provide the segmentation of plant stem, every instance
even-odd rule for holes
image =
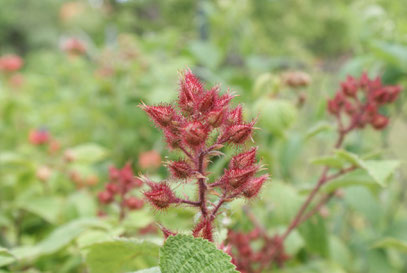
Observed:
[[[302,219],[305,212],[308,207],[320,189],[327,181],[331,180],[337,177],[330,176],[327,175],[329,170],[329,168],[327,165],[323,170],[317,183],[303,204],[295,217],[287,229],[283,234],[282,237],[283,242],[291,232],[294,229],[300,224],[302,223]],[[337,141],[334,147],[339,148],[342,144],[344,140],[347,133],[354,127],[353,123],[345,130],[339,129],[339,136]]]

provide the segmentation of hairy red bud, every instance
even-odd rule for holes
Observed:
[[[242,153],[239,154],[233,157],[232,158],[230,162],[229,167],[231,169],[242,169],[248,167],[252,165],[256,162],[256,154],[257,148],[254,147],[249,150],[249,151]]]
[[[205,142],[208,136],[208,130],[199,122],[190,122],[192,123],[187,124],[185,128],[184,129],[184,136],[183,136],[186,143],[191,146],[197,146]]]
[[[173,161],[168,164],[168,167],[173,177],[180,179],[185,179],[191,176],[192,174],[192,169],[190,165],[184,160],[180,161]]]
[[[208,123],[214,127],[215,128],[221,126],[224,120],[225,113],[225,109],[216,109],[218,110],[214,110],[208,113],[207,117]]]
[[[252,123],[245,124],[241,124],[233,125],[226,129],[226,130],[221,138],[222,140],[232,142],[230,143],[240,144],[244,143],[251,135],[252,134],[254,122],[250,122]]]
[[[233,188],[238,188],[248,182],[248,179],[252,177],[258,170],[258,166],[254,165],[243,169],[235,169],[227,170],[226,169],[224,178],[225,178],[227,185],[229,185]]]
[[[257,196],[263,185],[267,180],[268,179],[268,175],[264,175],[259,177],[250,179],[247,185],[243,191],[244,196],[248,198],[252,198]]]
[[[173,118],[176,114],[174,109],[170,106],[166,105],[150,106],[143,104],[140,106],[159,127],[167,127],[171,122]]]
[[[152,205],[158,209],[163,209],[168,208],[170,204],[175,203],[177,199],[176,198],[170,187],[164,182],[160,183],[149,183],[150,189],[149,191],[144,192],[144,194],[147,199]]]
[[[243,106],[239,105],[237,107],[232,110],[228,113],[228,122],[230,122],[232,124],[238,124],[242,123],[243,118],[242,107]]]
[[[213,109],[215,105],[216,94],[216,90],[214,90],[212,89],[207,92],[199,102],[199,110],[201,113],[205,113]]]

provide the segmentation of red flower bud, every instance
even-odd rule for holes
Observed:
[[[369,81],[370,81],[366,72],[363,72],[360,78],[359,85],[361,88],[365,88],[368,87]]]
[[[215,105],[215,100],[217,93],[216,95],[216,90],[212,89],[207,92],[206,93],[203,97],[203,98],[199,100],[199,104],[198,108],[201,113],[205,113],[213,109]]]
[[[387,103],[391,103],[395,101],[397,98],[402,89],[401,87],[397,85],[398,86],[388,86],[387,90],[388,94]]]
[[[195,75],[193,75],[191,71],[186,71],[182,78],[180,82],[180,91],[178,104],[183,111],[189,114],[193,113],[195,102],[197,101],[198,95],[202,94],[204,90],[202,85],[198,79]]]
[[[256,161],[256,154],[257,148],[252,148],[248,151],[243,153],[241,153],[233,157],[232,158],[230,162],[229,167],[231,169],[242,169],[253,165]]]
[[[328,105],[327,103],[328,110],[330,113],[334,115],[339,113],[340,109],[340,107],[336,101],[335,99],[330,99],[332,100],[328,100]]]
[[[208,136],[208,130],[199,122],[192,122],[188,124],[187,124],[185,128],[184,129],[184,134],[183,136],[186,143],[191,146],[197,146],[205,142]]]
[[[357,109],[356,109],[355,105],[348,101],[346,102],[345,103],[345,110],[347,114],[352,115],[356,112]]]
[[[149,183],[150,189],[149,191],[145,192],[144,193],[144,194],[147,199],[152,205],[158,209],[163,209],[168,208],[170,204],[175,203],[177,199],[176,198],[174,194],[168,185],[165,182],[157,184],[158,183]]]
[[[168,164],[168,167],[173,177],[179,179],[185,179],[191,176],[192,174],[192,169],[190,165],[184,160],[180,161],[173,161]]]
[[[229,185],[233,188],[238,188],[248,182],[248,179],[252,177],[257,171],[258,170],[258,166],[254,165],[243,169],[233,169],[227,170],[225,171],[224,180],[225,180],[227,185]]]
[[[267,181],[268,177],[268,175],[264,175],[256,178],[251,178],[245,187],[245,188],[243,191],[244,196],[248,198],[252,198],[257,196],[263,184]]]
[[[243,143],[251,136],[253,129],[254,122],[252,122],[248,124],[241,124],[233,125],[226,129],[224,133],[221,138],[222,141],[228,141],[232,143],[238,144],[242,144]]]
[[[129,209],[134,210],[140,209],[142,208],[144,204],[143,200],[139,199],[135,197],[130,197],[125,200],[125,204]]]
[[[378,114],[376,114],[373,118],[371,122],[371,124],[375,129],[379,130],[385,128],[387,125],[389,120],[388,119],[388,118],[382,115]]]
[[[208,113],[207,117],[208,123],[214,127],[215,128],[221,126],[224,120],[225,113],[225,109],[221,109],[214,110]]]
[[[120,170],[112,166],[110,166],[109,169],[109,176],[110,180],[115,181],[119,179],[120,177]]]
[[[29,134],[29,142],[35,145],[39,145],[48,143],[50,141],[51,137],[49,133],[46,129],[33,129],[35,130],[31,130]]]
[[[0,58],[0,71],[13,72],[18,70],[22,67],[23,63],[23,61],[19,56],[15,55],[5,55],[1,57]]]
[[[243,120],[242,107],[241,105],[238,105],[235,109],[231,110],[228,114],[228,122],[230,122],[232,124],[240,124],[242,121]]]
[[[341,84],[342,90],[344,94],[348,96],[353,97],[355,96],[358,90],[358,85],[356,81],[353,77],[349,76],[348,76],[346,81],[342,83]]]
[[[119,186],[115,183],[109,182],[111,183],[106,184],[105,188],[107,192],[108,192],[113,195],[116,193],[118,193],[119,189]]]
[[[104,192],[100,192],[98,195],[99,202],[103,204],[108,204],[112,202],[113,200],[113,196],[110,192],[106,191],[102,191]]]
[[[164,133],[165,138],[168,145],[171,149],[174,149],[179,148],[179,145],[181,141],[181,135],[179,134],[177,135],[172,132],[169,130],[165,130]]]
[[[132,183],[134,179],[134,175],[132,170],[131,165],[130,163],[126,163],[126,164],[120,171],[120,179],[123,183],[127,184],[131,184]]]
[[[164,105],[152,106],[148,106],[144,104],[140,106],[158,126],[163,128],[166,127],[171,124],[171,122],[176,114],[174,109],[170,106]]]

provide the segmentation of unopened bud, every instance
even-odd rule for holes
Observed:
[[[197,146],[201,144],[206,141],[208,134],[208,132],[206,128],[199,122],[190,122],[184,129],[184,136],[183,136],[186,143],[192,146]]]
[[[144,193],[145,196],[152,205],[158,209],[163,209],[168,208],[170,204],[175,203],[177,199],[176,198],[174,194],[168,185],[165,182],[157,184],[158,183],[150,183],[150,190]]]
[[[173,177],[177,178],[178,179],[185,179],[191,176],[192,174],[192,170],[191,166],[185,161],[183,160],[181,161],[173,161],[168,164],[168,167]]]
[[[256,162],[256,154],[257,148],[252,148],[248,151],[243,153],[241,153],[233,157],[232,158],[230,162],[229,167],[232,169],[242,169],[248,167],[252,165]]]
[[[373,118],[371,122],[371,124],[375,129],[379,130],[385,128],[387,125],[389,120],[388,119],[388,118],[382,115],[378,114],[376,114]]]
[[[113,200],[113,196],[110,192],[106,191],[102,191],[104,192],[100,192],[98,195],[99,202],[103,204],[108,204],[112,202]]]
[[[144,204],[143,200],[139,199],[135,197],[130,197],[125,200],[126,207],[127,206],[129,209],[134,210],[140,209],[142,208]]]
[[[253,198],[257,196],[261,189],[263,185],[267,180],[268,179],[268,175],[264,175],[262,176],[250,179],[245,188],[243,192],[244,196],[248,198]]]
[[[42,167],[39,167],[36,174],[37,178],[44,182],[48,180],[50,177],[52,173],[51,169],[49,167],[45,166],[40,166]]]

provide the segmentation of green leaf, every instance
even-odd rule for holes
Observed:
[[[336,168],[339,169],[343,167],[346,162],[341,158],[336,156],[322,156],[324,157],[319,157],[311,160],[311,163],[314,164],[319,165],[328,166],[332,168]]]
[[[270,187],[265,188],[265,192],[261,195],[267,196],[273,205],[273,212],[270,216],[270,220],[275,224],[280,224],[282,225],[290,223],[293,218],[297,212],[302,203],[303,198],[299,195],[296,189],[290,184],[284,183],[278,181],[274,181]]]
[[[327,231],[324,220],[320,215],[315,215],[308,220],[299,227],[299,232],[303,238],[306,244],[306,249],[311,252],[321,255],[323,257],[329,257],[329,240]]]
[[[396,160],[367,160],[369,161],[364,161],[364,168],[368,173],[377,183],[383,187],[387,186],[387,181],[388,183],[389,178],[393,173],[399,166],[400,162]]]
[[[60,227],[55,230],[44,240],[37,246],[41,254],[49,254],[59,250],[69,244],[73,240],[77,237],[83,232],[91,228],[99,228],[106,229],[109,227],[99,219],[78,219],[64,225]]]
[[[61,209],[60,211],[61,205],[61,199],[53,196],[46,196],[42,197],[30,198],[28,199],[24,198],[19,201],[18,207],[22,209],[35,214],[39,216],[47,221],[51,223],[55,223],[60,215]]]
[[[2,247],[0,247],[0,267],[3,266],[13,263],[16,259],[14,255],[7,249]]]
[[[87,144],[83,144],[75,147],[71,149],[74,156],[76,162],[80,162],[93,163],[97,162],[103,159],[107,156],[107,150],[103,147],[97,144],[93,143],[89,143]]]
[[[38,244],[33,246],[27,246],[15,248],[9,251],[11,254],[16,257],[17,260],[21,260],[30,259],[43,255],[51,254],[61,249],[66,246],[84,231],[91,228],[106,228],[106,224],[103,224],[103,222],[97,219],[79,219],[68,223],[60,227],[55,230],[45,239]],[[14,262],[14,259],[9,258],[6,260],[0,258],[0,267]]]
[[[358,167],[364,167],[364,163],[362,159],[359,158],[359,156],[353,153],[349,152],[345,150],[336,150],[335,153],[338,157]]]
[[[86,262],[89,268],[90,273],[120,273],[147,268],[158,264],[159,245],[149,241],[144,241],[124,239],[115,239],[117,240],[93,244],[88,247],[89,251],[86,257]]]
[[[367,187],[371,189],[375,189],[379,186],[375,180],[369,175],[368,175],[366,171],[362,169],[357,169],[353,171],[337,178],[324,185],[321,190],[328,193],[333,191],[339,188],[341,188],[360,185],[363,186]]]
[[[350,163],[363,169],[373,178],[376,183],[383,187],[387,186],[388,180],[393,173],[400,164],[400,162],[396,160],[363,160],[355,154],[342,150],[337,150],[336,153],[337,155]]]
[[[189,235],[178,235],[174,236],[170,236],[166,241],[164,245],[160,250],[160,268],[162,272],[169,273],[239,273],[235,270],[235,266],[231,262],[231,257],[219,249],[212,243],[201,238],[195,238]]]
[[[407,253],[407,241],[403,241],[393,238],[385,238],[377,242],[373,245],[373,248],[392,248],[397,250],[401,252]]]

